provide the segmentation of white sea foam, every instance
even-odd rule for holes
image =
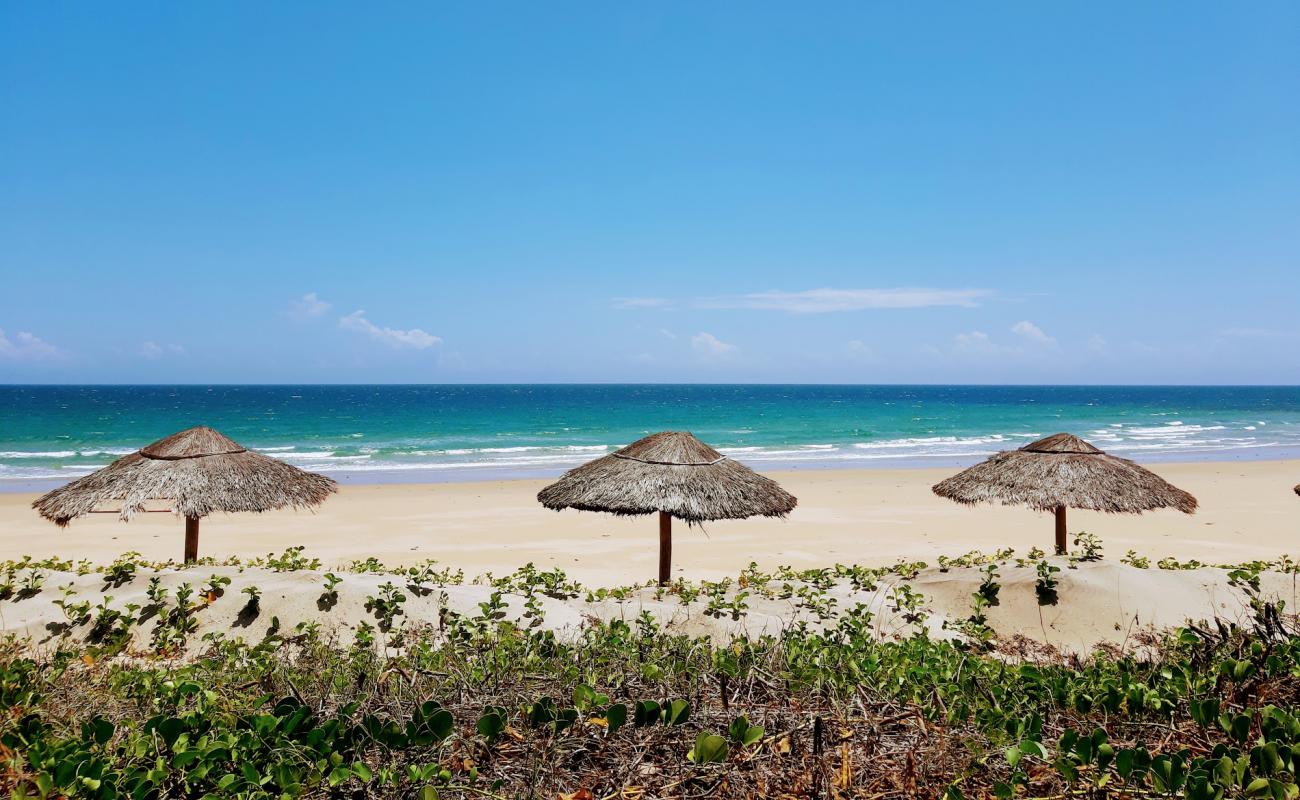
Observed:
[[[553,425],[544,439],[537,430],[507,431],[459,440],[434,436],[357,441],[363,435],[342,433],[330,439],[253,449],[306,469],[334,473],[427,472],[445,474],[459,471],[487,476],[491,471],[554,474],[610,452],[621,444],[564,443],[565,438],[588,436]],[[845,441],[835,441],[835,434],[823,434],[814,442],[778,441],[755,445],[756,432],[779,434],[760,426],[704,435],[706,441],[731,439],[736,446],[718,446],[722,454],[771,470],[783,465],[842,466],[900,463],[972,462],[1001,450],[1013,449],[1042,436],[1043,432],[1006,430],[997,432],[941,435],[950,419],[941,416],[917,416],[911,426],[916,435],[868,438],[845,435]],[[1076,430],[1107,452],[1154,460],[1173,458],[1239,458],[1241,453],[1286,447],[1300,452],[1300,419],[1275,419],[1266,439],[1261,432],[1268,421],[1224,418],[1181,419],[1185,411],[1133,415],[1128,422],[1108,422],[1104,418],[1079,421],[1066,413],[1049,423],[1052,430]],[[50,449],[0,450],[0,482],[63,480],[98,469],[114,458],[134,452],[134,447],[91,446],[79,450],[70,436],[43,443]],[[3,447],[22,447],[16,442],[3,442]]]
[[[349,455],[343,456],[330,454],[324,455],[293,454],[280,456],[281,460],[291,463],[350,462],[371,460],[371,456],[363,454],[359,455]]]
[[[610,445],[558,445],[556,446],[523,446],[488,448],[458,448],[438,450],[416,450],[400,452],[398,455],[406,456],[481,455],[491,456],[508,453],[548,451],[573,452],[603,452],[609,450]]]
[[[0,453],[0,458],[24,459],[27,458],[65,458],[74,457],[78,454],[77,451],[4,451]]]

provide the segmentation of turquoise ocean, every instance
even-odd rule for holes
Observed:
[[[164,435],[195,424],[208,424],[247,446],[294,464],[351,482],[420,482],[550,476],[660,429],[689,430],[724,452],[760,470],[964,465],[1057,431],[1076,432],[1109,452],[1142,461],[1300,458],[1300,387],[898,386],[734,385],[552,385],[38,386],[0,385],[0,492],[46,488],[93,470]]]

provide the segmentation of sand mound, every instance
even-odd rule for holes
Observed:
[[[116,587],[102,574],[47,573],[39,591],[20,591],[0,604],[0,634],[13,635],[36,651],[53,649],[62,642],[95,640],[104,608],[136,616],[127,652],[148,652],[180,596],[188,593],[193,622],[185,635],[191,647],[205,637],[257,643],[269,635],[291,636],[312,628],[342,644],[352,643],[363,629],[382,643],[386,617],[392,630],[444,627],[451,613],[468,619],[493,617],[574,637],[591,621],[623,620],[631,625],[647,611],[666,632],[724,640],[740,636],[778,635],[791,625],[834,626],[845,613],[871,612],[870,627],[880,639],[909,636],[923,629],[934,638],[962,638],[959,623],[972,615],[972,600],[985,576],[977,567],[927,568],[911,576],[888,575],[856,588],[846,579],[822,584],[778,581],[698,594],[659,593],[653,588],[626,589],[617,599],[589,597],[587,591],[500,591],[488,584],[410,586],[401,574],[340,573],[332,589],[323,571],[307,570],[279,572],[264,568],[202,567],[187,569],[142,570]],[[1069,563],[1065,558],[1046,562],[1059,567],[1055,597],[1041,595],[1035,566],[999,565],[997,601],[985,610],[988,625],[1000,640],[1023,639],[1064,652],[1086,652],[1100,645],[1136,648],[1154,632],[1196,621],[1246,622],[1253,614],[1247,590],[1224,569],[1143,569],[1108,561]],[[1264,572],[1259,575],[1259,598],[1296,605],[1295,575]],[[205,595],[215,576],[230,582]],[[399,593],[399,615],[384,611]],[[256,602],[246,590],[256,586]]]

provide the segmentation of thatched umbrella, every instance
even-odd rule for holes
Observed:
[[[659,585],[666,585],[670,579],[671,547],[671,521],[674,516],[691,524],[724,519],[741,519],[759,515],[783,517],[796,507],[797,499],[781,488],[776,482],[717,452],[686,431],[654,433],[613,453],[569,471],[538,494],[538,501],[548,508],[606,512],[621,515],[643,515],[658,512],[660,537]]]
[[[934,486],[934,493],[961,503],[997,502],[1007,505],[1022,505],[1055,513],[1056,553],[1066,553],[1066,509],[1070,507],[1114,513],[1135,513],[1168,507],[1192,514],[1198,502],[1192,495],[1171,485],[1153,473],[1131,461],[1109,455],[1085,441],[1068,433],[1058,433],[1015,450],[1001,452]]]
[[[305,471],[243,447],[209,427],[194,427],[161,439],[90,474],[46,494],[32,503],[42,516],[62,526],[108,503],[120,504],[118,515],[123,522],[144,511],[146,501],[170,501],[172,511],[186,518],[184,560],[188,563],[197,560],[199,519],[213,512],[265,511],[284,507],[307,508],[321,504],[338,487],[332,479]]]

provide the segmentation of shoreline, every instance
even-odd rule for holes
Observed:
[[[531,561],[540,569],[559,568],[590,585],[626,584],[653,577],[658,557],[653,519],[545,509],[535,500],[545,478],[432,484],[347,484],[315,512],[276,511],[263,514],[215,515],[203,520],[200,556],[263,555],[299,545],[331,567],[373,557],[390,566],[415,564],[430,558],[468,575],[509,572]],[[1052,515],[1014,507],[992,506],[966,507],[932,495],[930,485],[952,474],[951,468],[910,469],[812,469],[767,473],[799,498],[799,506],[786,520],[761,518],[675,528],[673,574],[698,580],[735,576],[752,561],[767,569],[782,565],[808,569],[844,564],[889,565],[902,558],[932,562],[940,555],[954,557],[973,550],[1051,548]],[[1131,549],[1154,560],[1167,556],[1218,563],[1274,558],[1287,552],[1300,553],[1300,500],[1292,490],[1300,476],[1300,460],[1166,463],[1155,471],[1198,498],[1201,508],[1193,516],[1165,510],[1136,516],[1070,511],[1070,534],[1086,531],[1102,538],[1107,558],[1118,559]],[[145,514],[125,524],[108,514],[78,519],[61,530],[29,508],[36,493],[0,493],[0,558],[53,556],[106,562],[130,550],[152,560],[180,559],[183,525],[171,514]]]
[[[485,463],[479,466],[393,468],[339,469],[302,467],[337,480],[340,486],[465,484],[504,481],[551,480],[591,459],[583,457],[568,464],[532,468],[506,467]],[[741,455],[732,457],[758,472],[768,474],[825,471],[919,471],[929,469],[964,469],[985,459],[996,451],[969,456],[930,456],[913,454],[791,459],[747,459]],[[1132,453],[1112,453],[1141,464],[1166,466],[1192,464],[1257,463],[1300,461],[1300,448],[1282,445],[1267,447],[1252,447],[1229,451],[1179,452],[1166,451],[1145,453],[1139,458],[1131,458]],[[94,470],[72,472],[65,478],[0,478],[0,494],[46,493]]]

